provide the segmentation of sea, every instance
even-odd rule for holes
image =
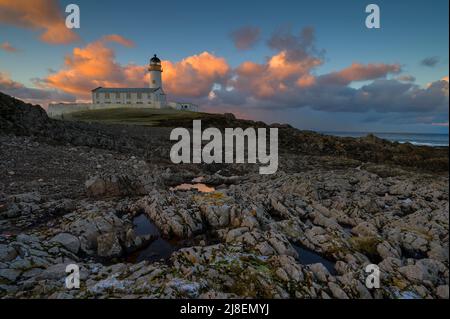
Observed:
[[[405,143],[409,143],[415,145],[421,145],[435,147],[449,147],[449,134],[425,133],[380,133],[358,132],[321,132],[319,133],[330,135],[344,137],[355,137],[355,138],[368,136],[368,134],[372,134],[380,138],[388,140],[394,142]]]

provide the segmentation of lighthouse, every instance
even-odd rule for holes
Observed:
[[[150,78],[148,87],[129,87],[119,88],[97,87],[91,91],[92,97],[92,103],[72,104],[56,103],[58,104],[49,104],[47,113],[52,117],[59,118],[64,114],[82,110],[106,109],[117,108],[155,108],[153,109],[169,108],[186,111],[195,111],[199,110],[197,105],[187,102],[168,102],[162,86],[162,64],[156,53],[149,61],[148,69]]]
[[[162,92],[162,72],[163,72],[162,68],[161,61],[157,56],[155,53],[154,56],[150,59],[149,68],[148,68],[150,75],[150,80],[149,87],[153,89],[161,89]]]

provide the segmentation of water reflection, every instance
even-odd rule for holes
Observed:
[[[168,259],[172,253],[180,248],[179,246],[161,237],[161,233],[156,226],[145,214],[141,214],[133,219],[133,222],[135,233],[140,236],[147,235],[151,235],[157,238],[143,249],[135,252],[127,257],[127,262],[137,263],[141,261],[146,260],[151,262]]]
[[[192,184],[184,183],[170,188],[171,191],[187,191],[195,189],[196,190],[203,193],[210,193],[215,191],[215,189],[216,188],[207,186],[206,184],[200,183]]]
[[[319,263],[323,264],[325,267],[330,273],[333,276],[337,274],[337,272],[335,268],[335,262],[329,260],[325,258],[313,251],[303,246],[298,245],[296,244],[292,244],[293,246],[296,250],[298,254],[299,255],[298,260],[302,265],[308,265],[312,264]]]

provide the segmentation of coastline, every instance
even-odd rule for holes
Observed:
[[[280,160],[278,173],[266,176],[259,174],[256,166],[251,164],[177,165],[168,160],[171,143],[168,138],[172,126],[192,127],[192,118],[159,123],[159,127],[50,120],[42,109],[0,94],[0,298],[197,298],[250,298],[347,299],[448,298],[448,151],[389,142],[370,135],[359,139],[334,137],[295,129],[288,125],[274,124],[269,127],[279,127]],[[260,122],[239,120],[230,115],[205,116],[204,126],[229,127],[269,126]],[[68,290],[64,288],[65,266],[75,263],[81,268],[82,290]],[[380,290],[365,287],[365,267],[369,264],[377,265],[383,273]]]
[[[351,132],[337,131],[318,131],[318,133],[334,136],[343,137],[349,137],[360,138],[364,137],[368,135],[373,135],[379,138],[387,140],[391,142],[395,142],[403,144],[407,144],[407,143],[418,146],[443,147],[449,147],[449,135],[442,133],[410,133],[388,132],[361,132],[355,131]]]

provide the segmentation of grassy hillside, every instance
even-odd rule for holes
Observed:
[[[166,123],[184,121],[186,120],[190,122],[195,119],[202,119],[216,116],[214,115],[205,113],[182,111],[171,109],[158,109],[144,108],[140,109],[124,108],[114,108],[116,109],[93,110],[80,111],[65,115],[65,120],[73,120],[93,122],[99,122],[107,124],[127,124],[134,125],[157,126],[162,126]]]

